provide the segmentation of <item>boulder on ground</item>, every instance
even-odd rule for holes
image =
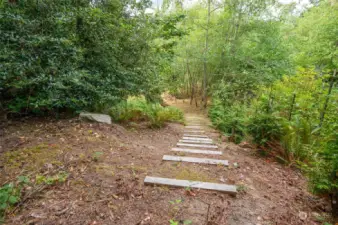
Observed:
[[[93,113],[83,112],[81,112],[79,116],[82,119],[86,120],[99,122],[101,123],[112,124],[111,119],[111,117],[109,115]]]

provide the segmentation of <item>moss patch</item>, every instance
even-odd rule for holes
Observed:
[[[53,165],[58,165],[63,164],[57,160],[57,155],[62,153],[58,145],[53,145],[41,144],[39,145],[30,147],[9,152],[6,152],[3,156],[3,162],[6,172],[14,172],[19,169],[22,170],[26,170],[30,171],[37,170],[41,169],[47,162]]]
[[[99,173],[111,176],[114,176],[115,174],[114,166],[106,164],[103,163],[103,164],[96,165],[95,167],[96,173]]]
[[[172,178],[179,179],[193,181],[216,182],[215,181],[215,179],[214,179],[204,172],[202,171],[197,171],[188,167],[184,167],[172,165],[168,165],[168,166],[163,168],[160,172],[162,174],[167,174],[171,175],[168,177],[174,177]]]

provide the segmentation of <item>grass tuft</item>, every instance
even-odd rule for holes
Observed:
[[[127,101],[119,103],[119,104],[113,107],[109,111],[109,113],[114,120],[120,122],[140,122],[145,121],[150,122],[150,126],[155,128],[159,128],[164,126],[165,122],[183,122],[183,113],[178,109],[174,107],[164,107],[157,103],[150,103],[145,100],[145,98],[139,97],[130,97]]]

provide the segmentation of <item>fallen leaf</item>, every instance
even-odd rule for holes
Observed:
[[[190,190],[186,190],[186,194],[190,196],[196,196],[196,192],[195,194],[194,192]]]
[[[307,217],[307,213],[301,211],[300,213],[299,211],[299,218],[304,221],[304,219],[305,221]]]

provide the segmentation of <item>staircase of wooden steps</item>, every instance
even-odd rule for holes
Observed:
[[[190,153],[193,154],[210,155],[214,155],[219,156],[223,154],[222,151],[217,150],[218,148],[214,141],[205,134],[209,132],[204,129],[208,127],[209,123],[203,123],[204,118],[200,117],[187,117],[186,119],[187,123],[185,127],[183,137],[178,141],[177,146],[179,147],[172,148],[170,152],[180,152],[186,154]],[[168,178],[146,176],[144,183],[150,185],[163,185],[176,187],[193,188],[212,190],[221,192],[233,195],[237,195],[237,187],[234,185],[223,184],[198,181],[180,180]],[[228,166],[229,164],[228,160],[208,158],[204,157],[192,157],[186,156],[168,155],[164,155],[162,159],[164,161],[171,161],[189,163],[194,163],[212,165],[217,165]]]

